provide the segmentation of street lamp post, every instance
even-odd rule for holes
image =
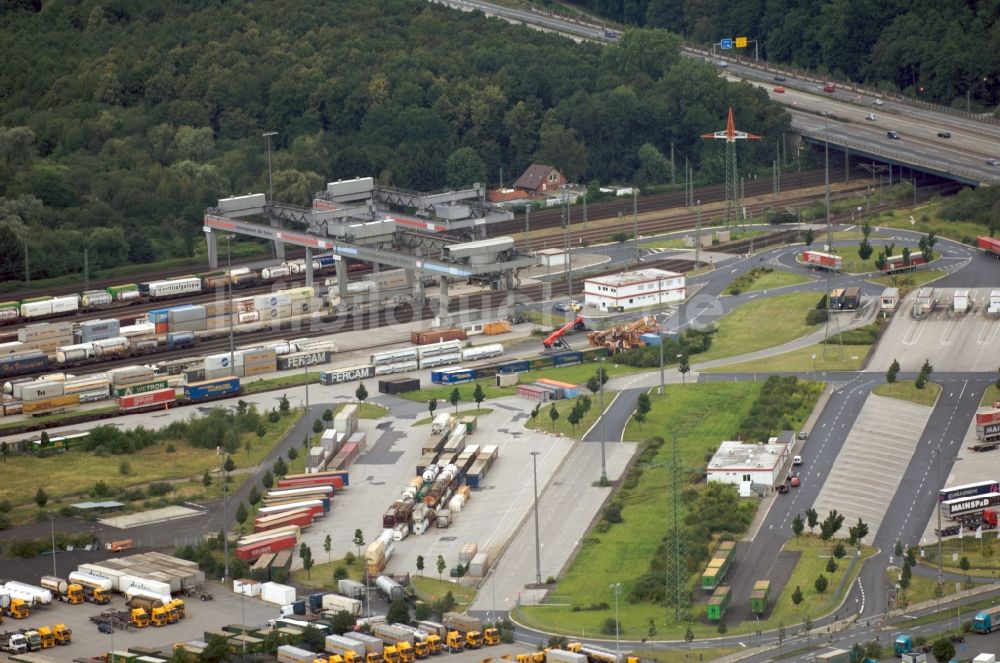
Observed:
[[[602,365],[598,370],[600,405],[601,410],[600,415],[601,431],[600,435],[601,453],[601,472],[600,485],[604,486],[608,484],[606,468],[605,439],[606,439],[605,430],[605,418],[604,385],[604,371]]]
[[[305,412],[307,419],[308,417],[310,408],[309,397],[309,387],[308,368],[308,364],[303,366],[304,373],[305,395]]]
[[[56,566],[56,550],[54,534],[54,523],[55,513],[50,511],[49,513],[51,534],[52,565],[53,569],[53,576],[58,577]]]
[[[618,601],[621,584],[619,583],[615,583],[610,586],[614,592],[615,598],[615,626],[616,648],[616,661],[620,659],[620,633],[619,620]]]
[[[230,370],[232,375],[236,377],[236,369],[234,361],[234,316],[232,294],[232,281],[231,256],[231,240],[235,237],[231,234],[227,234],[225,238],[227,242],[227,276],[228,298],[227,306],[229,313],[229,334]]]
[[[536,584],[541,586],[540,557],[540,543],[539,530],[538,507],[537,472],[537,457],[540,452],[533,451],[531,452],[533,464],[534,500],[535,539],[536,565]]]
[[[271,137],[277,135],[278,132],[274,131],[269,131],[262,134],[267,140],[268,175],[268,201],[273,203],[273,185],[271,165]]]
[[[225,467],[225,461],[223,461],[223,470],[222,474],[223,480],[223,488],[224,504],[222,518],[222,528],[224,547],[224,571],[223,582],[226,582],[229,576],[228,536],[227,527],[227,473]]]

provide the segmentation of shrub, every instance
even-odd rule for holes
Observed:
[[[176,446],[172,443],[168,443],[165,449],[166,453],[175,453],[176,451]]]
[[[173,485],[167,482],[154,482],[147,487],[147,492],[150,497],[158,497],[163,496],[173,491],[174,489]]]
[[[825,310],[815,309],[810,309],[806,315],[805,321],[808,326],[817,325],[826,322],[829,313]]]

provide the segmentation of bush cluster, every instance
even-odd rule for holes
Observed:
[[[739,433],[742,439],[750,441],[764,441],[783,430],[793,430],[795,420],[804,420],[811,409],[818,393],[818,386],[791,376],[780,377],[772,375],[765,382],[757,398],[748,413],[740,424]]]

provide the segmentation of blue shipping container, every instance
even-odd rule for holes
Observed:
[[[656,347],[660,345],[661,341],[660,335],[655,333],[645,333],[640,336],[641,342],[648,346]]]
[[[466,486],[467,484],[470,488],[479,489],[482,478],[481,473],[467,473],[465,477]]]
[[[559,354],[553,356],[553,363],[555,366],[559,366],[582,363],[582,353],[577,351],[576,351]]]
[[[209,400],[238,394],[240,391],[240,379],[237,377],[230,377],[217,380],[191,384],[184,386],[184,392],[185,396],[188,400],[197,401]]]
[[[528,372],[530,369],[530,364],[528,360],[521,360],[519,361],[513,361],[504,363],[499,365],[497,371],[499,373],[511,373]]]
[[[167,345],[170,349],[188,347],[195,344],[196,340],[193,332],[167,332],[166,339]]]
[[[432,382],[438,384],[454,384],[466,382],[470,382],[475,380],[475,371],[471,369],[448,369],[450,370],[432,371],[431,376]]]
[[[150,322],[155,324],[158,323],[168,323],[168,313],[169,309],[165,308],[161,309],[157,309],[151,310],[147,313],[147,317]]]
[[[43,354],[33,356],[10,358],[0,358],[0,377],[5,377],[46,370],[49,366],[49,360],[47,356]]]

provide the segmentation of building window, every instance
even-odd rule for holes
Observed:
[[[742,478],[742,481],[745,482],[750,482],[751,480],[751,475],[749,474],[744,474]]]

